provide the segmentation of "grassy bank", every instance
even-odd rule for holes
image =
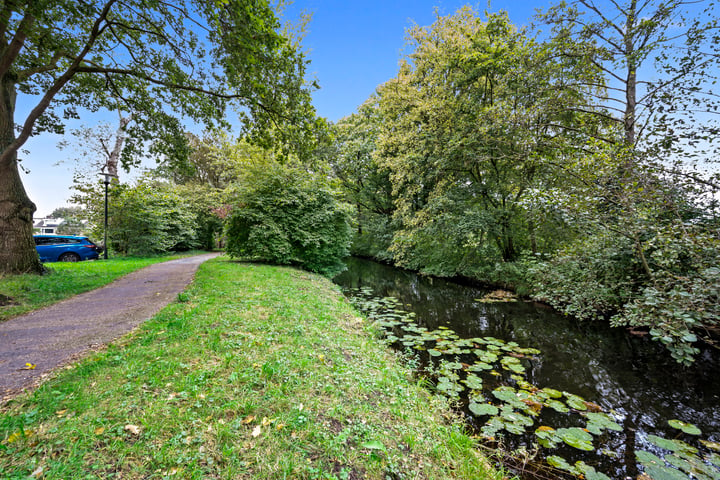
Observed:
[[[0,418],[0,478],[20,479],[32,474],[47,479],[91,478],[155,479],[168,478],[275,479],[284,478],[325,479],[498,478],[442,404],[413,381],[408,370],[372,336],[372,332],[327,279],[293,269],[212,260],[202,266],[187,293],[123,341],[65,371],[32,394],[15,400],[5,407]]]
[[[187,253],[147,257],[117,257],[106,260],[86,261],[74,263],[66,262],[58,262],[45,264],[48,270],[47,274],[41,276],[35,275],[26,275],[0,276],[0,321],[43,307],[77,294],[103,286],[122,276],[152,264],[203,252],[185,252]]]

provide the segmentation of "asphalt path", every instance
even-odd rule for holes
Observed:
[[[50,306],[0,323],[0,397],[1,403],[23,391],[34,388],[56,369],[78,360],[84,355],[126,334],[177,298],[178,293],[182,292],[192,280],[200,264],[221,254],[211,253],[158,263],[127,275],[104,287],[72,297]],[[35,365],[32,369],[27,368],[27,364]]]

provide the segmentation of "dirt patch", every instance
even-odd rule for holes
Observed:
[[[153,265],[125,276],[102,288],[76,296],[53,305],[0,323],[0,404],[23,391],[34,388],[55,369],[79,359],[88,353],[129,332],[175,299],[191,281],[200,264],[220,254],[215,253],[184,258]]]
[[[1,294],[0,295],[0,306],[4,306],[17,305],[18,303],[11,297]]]

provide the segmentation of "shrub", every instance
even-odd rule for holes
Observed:
[[[339,201],[325,179],[297,168],[271,164],[258,167],[251,167],[235,188],[231,211],[226,221],[227,252],[233,257],[240,257],[280,264],[296,265],[315,272],[330,274],[342,269],[342,259],[348,255],[351,237],[351,207]]]

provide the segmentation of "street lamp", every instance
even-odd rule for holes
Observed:
[[[111,182],[111,179],[116,176],[109,173],[103,172],[99,174],[104,176],[103,182],[105,186],[104,212],[104,259],[107,260],[108,258],[108,243],[107,239],[108,225],[108,187]]]

